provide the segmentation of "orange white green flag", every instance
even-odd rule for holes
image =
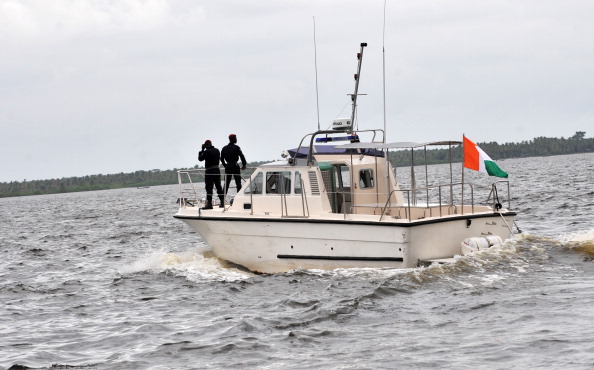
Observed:
[[[485,173],[492,176],[507,178],[508,174],[499,168],[497,164],[475,143],[464,136],[464,167],[477,171]]]

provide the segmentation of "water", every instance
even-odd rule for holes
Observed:
[[[593,153],[545,158],[509,159],[498,164],[511,175],[514,194],[513,208],[521,213],[517,222],[524,232],[522,238],[473,256],[460,257],[454,264],[407,270],[371,269],[296,272],[259,276],[233,267],[213,257],[195,232],[172,217],[176,210],[176,186],[170,186],[0,199],[0,368],[169,369],[231,368],[302,369],[425,368],[488,369],[537,368],[592,369],[594,365],[594,161]],[[490,180],[476,173],[467,176],[485,184]],[[431,166],[432,173],[447,171],[445,166]]]

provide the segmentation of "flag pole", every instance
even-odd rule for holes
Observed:
[[[465,136],[463,133],[463,144],[462,149],[463,153],[462,164],[462,179],[461,200],[461,214],[464,214],[464,177],[465,157]]]

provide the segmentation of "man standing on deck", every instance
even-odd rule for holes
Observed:
[[[238,164],[239,159],[241,159],[242,165],[241,170],[245,170],[247,163],[245,158],[239,146],[236,145],[237,139],[235,134],[229,134],[229,144],[223,147],[221,154],[221,161],[225,169],[225,193],[227,195],[232,175],[235,181],[237,192],[240,192],[241,184],[240,168]]]
[[[220,200],[219,208],[224,208],[224,194],[221,186],[220,177],[221,173],[219,167],[220,153],[218,149],[213,146],[210,140],[206,140],[202,147],[198,157],[199,161],[205,161],[205,187],[207,194],[207,204],[201,209],[212,209],[213,207],[212,202],[213,186],[216,186],[217,193]]]

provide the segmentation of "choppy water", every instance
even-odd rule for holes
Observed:
[[[230,267],[210,255],[208,249],[186,225],[172,218],[177,195],[175,186],[0,199],[0,368],[171,369],[220,368],[319,369],[407,368],[506,369],[513,368],[594,369],[594,153],[568,156],[506,160],[499,164],[510,174],[515,195],[512,207],[521,213],[517,222],[524,232],[523,237],[482,253],[459,258],[454,264],[409,270],[364,269],[327,272],[306,271],[269,275],[256,275]]]

